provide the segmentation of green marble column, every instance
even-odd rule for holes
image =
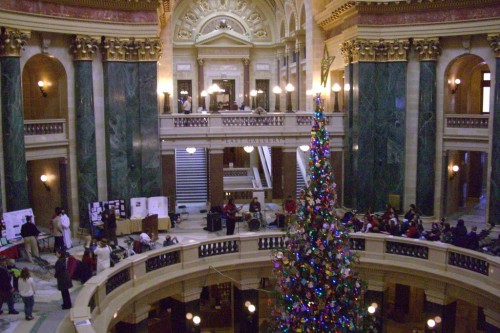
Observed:
[[[86,226],[89,222],[89,217],[88,204],[94,202],[98,201],[97,178],[96,148],[95,125],[93,89],[92,68],[92,61],[74,61],[75,77],[75,101],[76,123],[76,147],[77,159],[78,181],[78,195],[80,226]]]
[[[420,61],[419,91],[418,130],[417,163],[416,196],[416,204],[425,216],[434,216],[435,180],[436,142],[436,61]]]
[[[4,160],[6,203],[7,211],[12,211],[24,209],[30,207],[28,195],[27,176],[27,170],[25,154],[24,127],[24,118],[22,100],[22,93],[20,63],[20,58],[17,56],[9,56],[5,57],[0,57],[1,75],[1,96],[2,118]]]
[[[353,103],[352,92],[353,94],[353,89],[348,90],[344,89],[344,112],[346,113],[346,117],[344,119],[344,126],[346,133],[345,151],[344,166],[344,175],[343,198],[344,200],[343,205],[347,207],[353,207],[355,189],[354,184],[353,156]],[[352,88],[353,76],[353,64],[349,64],[344,67],[344,84],[348,84]]]
[[[141,196],[146,197],[157,196],[161,195],[161,166],[159,140],[158,106],[157,103],[157,62],[139,62],[139,98],[141,141],[142,146],[141,167],[141,181],[142,189]]]
[[[500,59],[497,54],[496,63],[496,80],[494,89],[495,99],[494,97],[493,124],[492,150],[491,161],[492,165],[491,166],[490,191],[489,205],[489,224],[500,224]]]

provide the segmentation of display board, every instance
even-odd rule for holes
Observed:
[[[126,218],[125,201],[123,200],[111,200],[109,201],[95,202],[89,204],[89,218],[92,223],[101,221],[101,214],[104,209],[104,204],[108,204],[110,209],[115,206],[115,212],[116,218]]]
[[[147,198],[143,197],[139,197],[141,198],[131,198],[130,200],[131,214],[131,219],[141,219],[145,218],[148,214],[147,202]]]
[[[147,199],[148,213],[150,215],[152,215],[157,214],[159,218],[163,218],[168,217],[168,197],[160,196],[156,197],[151,197]]]
[[[7,212],[3,213],[3,219],[5,224],[6,232],[6,237],[9,241],[15,239],[21,238],[21,228],[24,223],[26,223],[26,216],[32,216],[33,223],[35,223],[35,220],[32,208],[20,210],[17,211]]]

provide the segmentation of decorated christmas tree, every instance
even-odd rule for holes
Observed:
[[[349,232],[340,222],[335,213],[336,196],[330,159],[329,138],[325,126],[325,120],[320,96],[318,95],[312,124],[309,165],[310,169],[310,184],[301,192],[297,221],[288,225],[286,247],[273,252],[274,273],[277,279],[277,287],[279,291],[279,299],[274,312],[276,320],[276,332],[370,332],[369,325],[365,324],[366,310],[363,302],[364,288],[362,281],[351,269],[354,258],[349,248]]]

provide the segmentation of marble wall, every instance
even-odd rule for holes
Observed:
[[[353,197],[355,192],[353,183],[354,179],[353,160],[353,139],[352,135],[353,125],[353,89],[346,90],[344,88],[344,107],[343,111],[348,115],[344,119],[344,126],[346,133],[346,139],[344,161],[344,171],[343,204],[347,207],[353,207]],[[353,66],[351,63],[344,68],[344,84],[349,84],[352,88],[353,76]]]
[[[495,98],[494,97],[493,133],[492,142],[491,165],[490,192],[489,222],[489,224],[500,224],[500,58],[496,58],[496,78],[494,90]]]

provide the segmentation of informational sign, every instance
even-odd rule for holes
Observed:
[[[141,219],[145,218],[148,214],[147,202],[147,198],[143,197],[139,198],[131,198],[130,200],[131,214],[131,218],[134,219]]]
[[[126,218],[125,204],[125,200],[111,200],[109,201],[95,202],[89,204],[89,217],[91,222],[96,222],[101,221],[101,215],[104,210],[104,204],[108,204],[110,210],[113,206],[115,210],[115,214],[117,218]]]
[[[168,217],[168,197],[160,196],[158,197],[151,197],[147,199],[148,214],[151,215],[157,214],[159,218],[163,218]]]
[[[17,239],[21,238],[21,228],[24,223],[26,223],[26,216],[32,216],[32,222],[35,223],[35,220],[32,208],[27,208],[29,209],[17,210],[19,211],[5,212],[3,215],[6,231],[6,237],[9,241],[13,239]]]

